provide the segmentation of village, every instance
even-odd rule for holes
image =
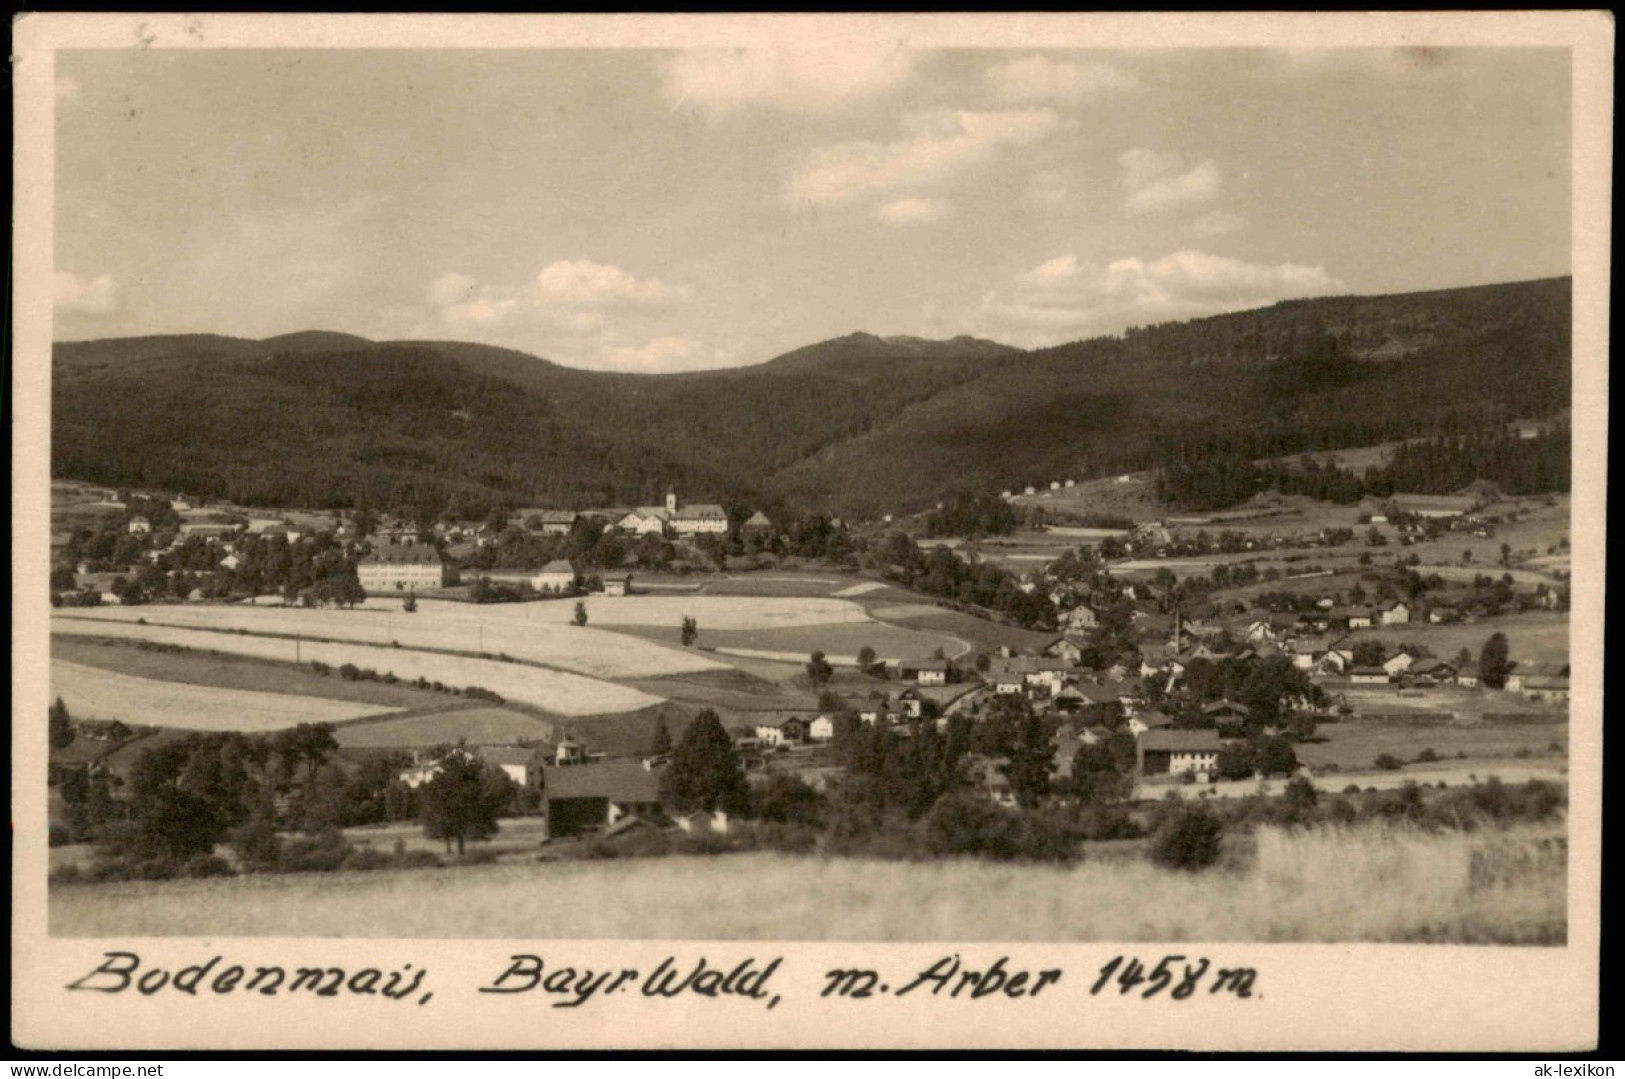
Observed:
[[[924,571],[999,551],[894,538],[909,520],[852,525],[820,519],[820,535],[838,535],[822,558],[796,557],[791,539],[762,512],[683,502],[577,511],[538,507],[422,526],[372,511],[276,511],[63,483],[53,573],[53,693],[79,732],[52,753],[53,789],[83,792],[97,775],[110,792],[128,785],[140,756],[191,731],[278,732],[322,722],[325,688],[308,685],[280,711],[250,692],[247,711],[212,712],[211,697],[278,681],[244,678],[242,667],[304,663],[355,692],[374,686],[411,699],[353,703],[337,722],[320,766],[347,796],[389,808],[333,818],[365,846],[416,836],[417,793],[458,760],[508,780],[493,850],[626,842],[651,833],[728,835],[770,803],[835,799],[853,774],[921,736],[952,757],[950,786],[1014,812],[1049,804],[1147,806],[1166,798],[1247,798],[1295,779],[1328,794],[1392,789],[1409,782],[1466,783],[1491,766],[1507,777],[1559,776],[1564,769],[1568,681],[1560,540],[1518,551],[1499,546],[1500,577],[1427,565],[1413,552],[1459,537],[1488,541],[1542,515],[1530,500],[1401,498],[1341,510],[1348,524],[1289,532],[1291,510],[1140,522],[1122,529],[1036,528],[1028,542],[1058,543],[1041,564],[1008,562],[998,585],[1042,609],[1022,627],[996,611],[943,599]],[[666,775],[682,735],[702,714],[718,725],[754,799],[698,807],[673,798]],[[142,701],[138,687],[97,683],[132,678],[131,649],[165,651],[176,698],[123,716],[108,701]],[[295,774],[280,785],[275,827],[295,831],[308,784]],[[561,648],[557,626],[592,642],[587,655]],[[233,674],[191,658],[232,655]]]

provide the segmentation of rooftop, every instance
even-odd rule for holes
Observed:
[[[618,802],[659,802],[660,770],[646,770],[639,761],[615,760],[596,763],[549,768],[545,774],[545,787],[549,799],[587,798],[606,798]]]

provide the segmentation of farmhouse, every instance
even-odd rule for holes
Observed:
[[[1565,677],[1534,675],[1523,679],[1523,691],[1530,700],[1568,701],[1570,693],[1569,679]]]
[[[1074,630],[1093,628],[1099,624],[1098,612],[1086,604],[1080,604],[1065,612],[1061,619],[1066,628]]]
[[[631,591],[631,574],[615,574],[603,577],[604,595],[618,597],[629,595]]]
[[[1380,617],[1382,625],[1408,624],[1411,619],[1411,611],[1409,606],[1402,601],[1397,601],[1381,611]]]
[[[540,791],[544,784],[543,772],[548,754],[542,749],[534,747],[513,747],[483,746],[478,749],[478,757],[487,764],[498,768],[516,784],[527,789]]]
[[[1348,672],[1350,681],[1355,684],[1387,684],[1391,673],[1382,667],[1354,667]]]
[[[359,560],[357,567],[360,584],[368,593],[442,588],[452,581],[451,570],[434,547],[426,544],[381,544],[371,553]]]
[[[765,514],[758,510],[751,515],[741,526],[741,532],[747,534],[754,533],[764,535],[771,533],[773,526],[771,521]]]
[[[905,661],[898,664],[899,676],[902,680],[914,681],[920,685],[946,685],[948,665],[945,660],[932,660]]]
[[[1145,734],[1151,731],[1164,729],[1172,726],[1172,719],[1162,712],[1155,710],[1146,710],[1134,714],[1127,722],[1128,730],[1137,737]]]
[[[1085,644],[1077,638],[1070,635],[1063,635],[1053,639],[1040,648],[1040,654],[1046,657],[1064,660],[1074,666],[1082,660]]]
[[[759,745],[772,747],[805,743],[809,736],[809,726],[808,721],[798,716],[781,713],[770,713],[756,719],[750,728]]]
[[[1382,668],[1391,675],[1397,674],[1410,670],[1414,662],[1414,658],[1408,653],[1399,650],[1383,661]]]
[[[128,524],[127,529],[130,534],[143,534],[152,532],[151,524],[148,518],[144,516],[138,515],[131,518]]]
[[[559,510],[542,510],[527,519],[527,523],[534,518],[542,533],[548,535],[567,535],[572,529],[579,515],[573,511]]]
[[[835,733],[835,721],[833,716],[827,713],[818,715],[808,726],[808,737],[815,742],[827,742],[833,740]]]
[[[574,566],[567,560],[555,559],[544,566],[531,580],[531,586],[540,592],[562,593],[571,589],[576,585],[577,572]]]
[[[1194,773],[1210,773],[1215,770],[1222,744],[1217,734],[1209,730],[1190,730],[1163,729],[1148,731],[1137,740],[1137,754],[1140,774],[1147,775]]]
[[[546,770],[544,785],[548,830],[551,837],[569,836],[596,829],[606,829],[627,816],[655,817],[661,813],[659,769],[645,768],[639,761],[615,760]]]

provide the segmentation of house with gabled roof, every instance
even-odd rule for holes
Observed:
[[[1170,728],[1148,731],[1137,739],[1137,762],[1140,775],[1161,775],[1187,773],[1212,773],[1217,769],[1218,756],[1224,745],[1217,733],[1211,730],[1187,730]]]
[[[530,583],[537,592],[564,593],[575,588],[579,575],[577,569],[570,561],[563,559],[556,559],[549,562],[531,578]]]
[[[660,781],[662,769],[650,768],[635,760],[610,760],[548,770],[544,778],[544,797],[549,834],[556,838],[611,827],[626,816],[655,816],[661,814]]]

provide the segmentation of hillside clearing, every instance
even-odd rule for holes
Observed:
[[[63,700],[72,716],[79,719],[118,719],[125,723],[206,731],[266,732],[292,727],[300,723],[335,723],[370,715],[394,712],[400,709],[296,695],[220,688],[160,681],[54,659],[51,663],[51,696]]]

